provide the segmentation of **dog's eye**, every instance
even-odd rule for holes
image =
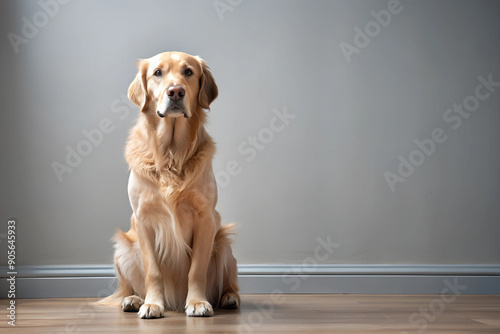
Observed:
[[[154,76],[159,77],[163,76],[162,75],[162,71],[160,69],[156,69],[154,73]]]
[[[193,73],[191,69],[187,68],[186,68],[184,72],[185,75],[187,76],[191,76]]]

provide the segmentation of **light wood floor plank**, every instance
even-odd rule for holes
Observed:
[[[96,306],[91,303],[97,299],[80,298],[72,299],[28,299],[16,301],[16,328],[7,325],[7,300],[1,300],[0,325],[0,333],[173,333],[398,333],[487,333],[496,334],[500,333],[500,296],[457,296],[452,299],[444,300],[435,295],[283,295],[277,300],[268,295],[243,295],[241,309],[237,311],[216,310],[214,318],[188,318],[181,313],[167,312],[164,319],[140,320],[135,313],[124,313],[117,307]]]

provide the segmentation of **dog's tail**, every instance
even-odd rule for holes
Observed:
[[[213,254],[216,254],[222,250],[222,248],[229,246],[233,241],[234,240],[230,237],[237,234],[236,231],[238,227],[238,225],[234,222],[233,222],[226,225],[221,226],[221,227],[217,232],[215,236],[214,243]]]
[[[94,305],[109,306],[118,306],[122,303],[124,298],[123,295],[124,295],[122,291],[117,290],[111,295],[93,303]]]

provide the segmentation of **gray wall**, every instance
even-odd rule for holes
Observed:
[[[340,244],[325,263],[406,264],[500,264],[500,87],[478,88],[478,76],[500,82],[500,2],[491,1],[403,1],[393,8],[393,1],[235,1],[221,14],[210,1],[71,1],[56,8],[51,0],[47,16],[38,1],[0,1],[1,63],[0,163],[0,251],[6,255],[6,224],[9,217],[17,220],[17,261],[23,265],[112,263],[111,237],[116,227],[127,229],[131,212],[126,191],[128,171],[122,154],[127,135],[138,111],[122,99],[135,73],[135,61],[170,49],[201,55],[212,68],[221,93],[212,107],[208,129],[219,145],[214,164],[220,183],[219,209],[225,222],[236,221],[241,225],[234,249],[240,263],[301,263],[315,252],[320,237]],[[60,181],[52,166],[55,161],[66,165],[67,146],[76,150],[78,145],[89,152]],[[383,173],[397,173],[401,157],[418,165],[411,174],[402,166],[402,176],[392,190]],[[86,148],[84,132],[104,124],[107,131],[96,144]],[[35,31],[24,28],[25,39],[16,53],[7,34],[23,36],[24,18],[41,26]],[[464,103],[474,110],[466,118],[449,108]],[[295,117],[282,126],[272,119],[284,110]],[[391,20],[381,14],[382,26],[369,11],[387,13],[388,5],[392,11]],[[225,174],[227,163],[234,160],[239,164],[233,175]],[[259,149],[251,153],[250,136],[260,137]],[[416,140],[425,142],[430,152],[418,154]],[[356,31],[369,29],[369,41]],[[428,144],[434,130],[438,143]],[[348,58],[341,49],[355,50]]]

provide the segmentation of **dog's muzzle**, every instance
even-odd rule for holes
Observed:
[[[184,116],[184,118],[189,118],[189,116],[183,111],[173,111],[165,113],[161,113],[160,111],[157,111],[157,115],[161,118],[163,118],[167,116],[174,118],[182,116]]]
[[[157,115],[161,118],[163,118],[167,116],[170,117],[174,118],[182,116],[184,116],[184,118],[189,118],[189,117],[185,108],[183,104],[181,103],[174,103],[170,102],[167,107],[165,111],[161,111],[159,108],[157,111]]]
[[[181,85],[173,85],[167,88],[166,94],[167,100],[166,97],[157,110],[157,115],[161,118],[168,116],[173,118],[183,116],[188,119],[189,117],[184,104],[185,90]]]

